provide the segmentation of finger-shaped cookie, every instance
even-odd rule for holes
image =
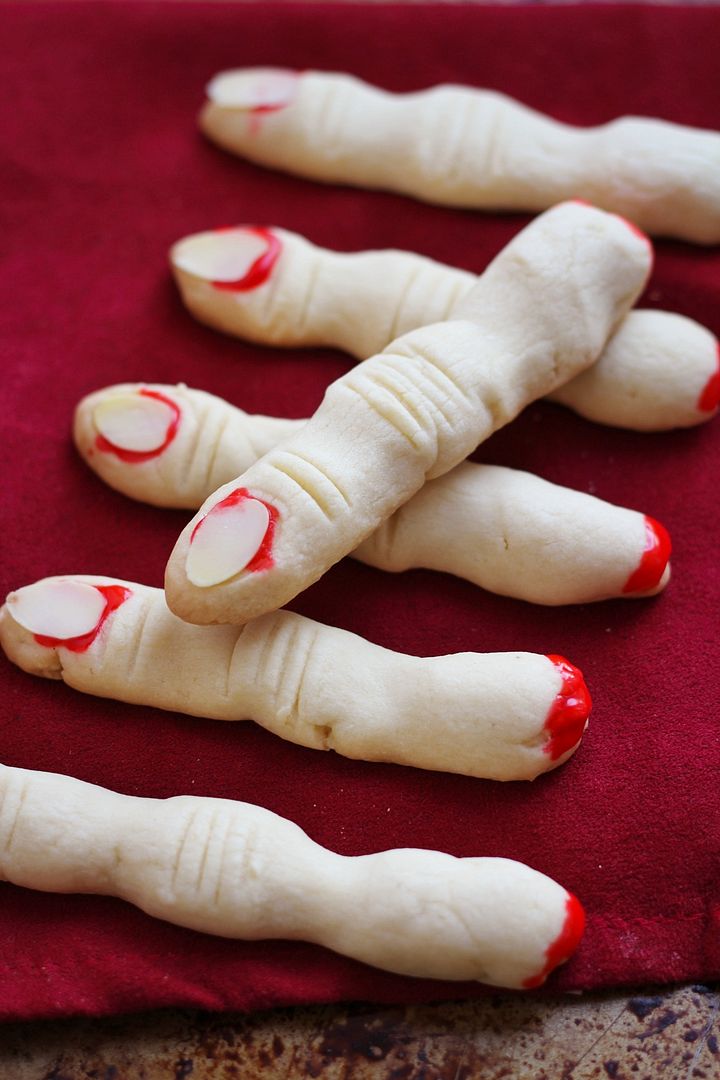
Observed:
[[[590,698],[580,672],[561,657],[527,653],[461,654],[423,658],[394,653],[357,636],[286,611],[275,612],[243,627],[198,627],[181,621],[168,610],[161,590],[107,578],[76,576],[44,579],[10,594],[0,613],[0,642],[8,657],[28,673],[60,679],[81,692],[218,720],[251,719],[290,742],[367,761],[383,761],[500,780],[530,779],[564,762],[579,745],[590,709]]]
[[[584,929],[584,911],[578,900],[550,878],[521,863],[503,858],[459,858],[434,850],[396,849],[354,857],[342,856],[315,843],[296,824],[258,806],[224,799],[184,796],[161,800],[123,795],[65,776],[0,766],[0,880],[47,892],[110,894],[129,901],[152,916],[205,933],[249,940],[280,938],[311,941],[384,970],[411,976],[452,980],[476,980],[500,987],[535,988],[576,950]]]
[[[518,235],[490,265],[449,321],[411,331],[331,385],[315,415],[298,432],[208,499],[178,540],[167,567],[165,585],[170,608],[187,621],[242,623],[283,605],[351,551],[425,483],[451,469],[537,397],[550,392],[592,363],[641,290],[649,269],[651,250],[645,238],[621,219],[575,202],[549,210]]]
[[[343,253],[320,247],[296,233],[276,227],[239,226],[189,235],[172,246],[169,262],[185,304],[198,320],[228,334],[264,344],[294,347],[316,345],[337,347],[362,360],[382,350],[390,341],[414,328],[450,318],[457,303],[469,293],[477,279],[475,274],[443,265],[426,257],[398,250]],[[262,275],[254,271],[259,259],[264,259]]]
[[[221,146],[253,161],[312,179],[401,192],[432,203],[495,210],[542,210],[561,200],[577,196],[624,215],[649,232],[706,244],[720,242],[720,134],[648,118],[623,117],[598,127],[579,128],[560,123],[497,92],[446,84],[415,93],[391,94],[345,74],[266,68],[249,68],[221,73],[210,82],[200,121],[203,132]]]
[[[357,559],[390,572],[421,566],[454,574],[494,592],[542,604],[582,603],[617,596],[637,596],[660,591],[669,579],[670,540],[662,526],[643,515],[547,482],[523,471],[464,462],[445,475],[429,482],[351,554]],[[214,396],[182,386],[125,384],[93,393],[81,401],[75,412],[74,441],[85,460],[107,483],[131,497],[157,505],[196,509],[218,487],[243,471],[267,449],[305,422],[252,416]],[[141,441],[156,447],[137,458],[131,448]],[[154,424],[158,401],[165,405],[164,421]],[[168,423],[175,424],[168,440]]]
[[[86,396],[75,409],[73,440],[86,461],[109,485],[134,498],[159,506],[197,509],[209,495],[302,427],[305,421],[248,414],[213,395],[181,385],[121,384]]]
[[[232,335],[260,343],[284,346],[322,345],[340,347],[361,360],[383,349],[392,339],[426,323],[447,320],[477,281],[474,275],[407,252],[393,250],[340,253],[315,246],[301,236],[282,229],[243,226],[196,234],[175,243],[170,254],[171,266],[185,304],[199,321]],[[669,312],[645,310],[629,312],[593,366],[549,396],[593,421],[651,432],[701,423],[715,414],[720,398],[720,350],[716,337],[692,319]]]

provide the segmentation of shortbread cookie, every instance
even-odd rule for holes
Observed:
[[[195,509],[220,486],[236,476],[285,439],[299,431],[306,421],[251,415],[210,394],[180,385],[142,384],[121,384],[87,395],[76,408],[73,427],[73,440],[85,460],[109,485],[134,498],[160,506]]]
[[[29,673],[59,679],[82,692],[218,720],[252,719],[283,738],[306,747],[337,752],[350,758],[391,762],[499,780],[530,779],[564,762],[580,743],[590,709],[590,698],[580,672],[561,657],[527,653],[459,654],[424,659],[391,652],[352,634],[282,610],[243,627],[198,627],[182,622],[168,610],[161,590],[102,577],[74,576],[45,579],[10,594],[0,613],[0,643],[10,659]]]
[[[451,980],[476,980],[496,986],[520,989],[540,986],[555,967],[569,959],[582,937],[585,918],[581,903],[553,880],[521,863],[503,858],[459,858],[434,850],[397,849],[353,857],[342,856],[315,843],[296,824],[258,806],[224,799],[183,796],[162,800],[123,795],[69,777],[0,766],[0,880],[48,892],[105,894],[124,898],[152,916],[205,933],[249,940],[280,938],[311,941],[384,970],[411,976]]]
[[[200,122],[204,133],[224,148],[253,161],[315,180],[397,191],[432,203],[492,210],[542,210],[564,199],[580,196],[604,208],[624,215],[649,232],[707,244],[720,242],[720,133],[630,115],[597,127],[579,128],[558,122],[497,92],[446,84],[414,93],[391,94],[344,74],[269,68],[247,68],[221,73],[210,82]]]
[[[428,480],[444,474],[470,454],[481,441],[515,417],[530,401],[557,388],[596,360],[608,337],[635,301],[649,271],[651,250],[645,238],[621,219],[575,202],[549,210],[518,235],[491,264],[449,321],[411,331],[331,385],[313,418],[296,434],[209,498],[182,534],[167,565],[165,585],[170,608],[187,621],[242,623],[285,604],[359,544]]]
[[[429,482],[351,554],[362,561],[390,572],[422,567],[453,573],[494,592],[542,604],[582,603],[617,596],[638,596],[660,591],[669,579],[670,542],[664,527],[641,514],[550,483],[523,471],[464,462],[444,476]],[[131,497],[157,505],[196,509],[217,488],[248,468],[264,452],[302,426],[303,421],[249,415],[216,397],[182,386],[125,384],[89,394],[76,408],[74,440],[85,461],[110,485]]]
[[[283,346],[334,346],[362,359],[382,350],[392,339],[426,323],[447,320],[478,279],[474,275],[407,252],[393,250],[340,253],[315,246],[301,236],[282,229],[242,226],[191,235],[172,246],[170,264],[185,304],[199,321],[232,335],[259,343]],[[644,431],[662,430],[699,424],[715,414],[720,398],[720,354],[717,338],[697,322],[680,315],[658,311],[630,311],[592,368],[553,392],[549,397],[594,421]]]

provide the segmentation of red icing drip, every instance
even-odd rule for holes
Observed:
[[[585,927],[585,914],[582,904],[573,894],[568,893],[566,901],[566,915],[560,934],[547,948],[545,965],[540,973],[525,980],[522,985],[527,989],[533,989],[542,985],[550,974],[555,968],[569,959],[576,949],[582,937]]]
[[[109,615],[132,595],[132,591],[124,586],[112,585],[108,586],[92,586],[105,597],[105,607],[96,626],[90,631],[82,635],[66,639],[57,638],[38,634],[34,635],[35,641],[42,646],[51,648],[60,646],[77,653],[86,651],[96,638]]]
[[[559,671],[562,677],[562,688],[553,701],[544,726],[551,736],[542,749],[550,756],[552,760],[556,760],[575,746],[581,739],[592,705],[591,698],[581,672],[562,656],[549,654],[548,658]]]
[[[254,106],[247,111],[253,116],[260,116],[279,111],[288,105],[292,99],[289,99],[285,101],[268,104],[259,104]]]
[[[261,130],[263,117],[283,109],[288,105],[292,99],[288,99],[287,101],[270,104],[259,104],[248,110],[248,117],[249,133],[253,136],[257,136]]]
[[[157,457],[164,452],[176,436],[180,419],[180,408],[175,402],[160,392],[143,388],[138,393],[142,396],[148,397],[158,400],[170,407],[174,415],[168,426],[165,439],[161,446],[151,451],[133,451],[116,446],[99,433],[96,438],[95,445],[99,450],[108,453],[112,453],[126,463],[141,463]]]
[[[235,506],[247,499],[253,499],[265,506],[269,514],[269,520],[265,534],[258,549],[253,557],[243,569],[250,572],[257,572],[270,569],[275,565],[272,553],[272,545],[275,529],[279,514],[275,507],[254,495],[243,487],[234,491],[228,496],[215,505],[196,525],[191,534],[190,543],[192,543],[198,531],[207,517],[218,509]]]
[[[255,109],[249,110],[248,117],[248,133],[255,138],[259,133],[262,127],[262,114],[259,110],[263,107],[256,107]]]
[[[698,406],[699,411],[712,412],[720,405],[720,342],[718,342],[717,349],[718,353],[717,370],[712,374],[704,388],[698,402]]]
[[[645,516],[646,544],[639,564],[635,571],[631,574],[622,590],[624,594],[647,592],[659,584],[665,570],[671,554],[671,539],[665,527],[649,516]]]
[[[295,85],[291,94],[283,101],[278,101],[270,103],[259,103],[253,106],[248,110],[250,133],[257,136],[261,126],[261,117],[281,110],[288,106],[295,98],[297,91],[297,85]],[[302,72],[298,71],[294,73],[288,69],[287,75],[295,74],[295,81]]]
[[[238,292],[250,291],[265,283],[269,278],[282,251],[282,245],[280,240],[269,228],[257,226],[241,226],[243,230],[257,236],[265,242],[267,247],[253,262],[243,277],[232,281],[213,281],[211,285],[220,290]],[[222,232],[229,231],[227,226],[215,231]]]

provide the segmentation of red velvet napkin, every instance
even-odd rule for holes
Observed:
[[[428,207],[398,196],[315,185],[242,163],[205,142],[194,125],[205,81],[219,69],[256,63],[347,70],[396,91],[452,80],[499,89],[567,121],[590,125],[630,111],[720,129],[717,65],[718,8],[394,6],[77,2],[2,5],[4,90],[2,200],[5,211],[2,454],[4,460],[1,593],[51,573],[104,573],[160,586],[166,558],[187,514],[148,509],[104,488],[74,454],[68,433],[72,409],[81,394],[121,380],[181,381],[227,397],[250,411],[307,416],[349,361],[330,351],[285,352],[242,345],[195,324],[182,308],[166,270],[166,250],[180,236],[208,227],[242,222],[275,223],[337,248],[404,247],[478,271],[528,219]],[[720,977],[720,825],[717,631],[720,432],[717,421],[695,430],[647,436],[603,428],[543,402],[483,447],[478,459],[515,466],[648,513],[665,523],[674,537],[673,582],[659,599],[547,610],[489,595],[462,581],[425,571],[390,576],[347,559],[295,602],[294,609],[392,648],[422,655],[465,650],[526,650],[565,654],[583,669],[594,696],[595,710],[582,748],[567,766],[535,782],[506,785],[388,765],[362,763],[295,747],[248,723],[211,722],[89,698],[1,663],[0,760],[10,765],[67,773],[123,792],[160,797],[189,792],[256,802],[298,822],[316,840],[347,855],[400,846],[439,847],[458,855],[503,855],[527,862],[579,894],[588,912],[588,930],[576,957],[549,980],[553,990]],[[223,1009],[348,999],[415,1002],[483,993],[478,986],[406,979],[381,973],[306,943],[227,942],[160,923],[114,898],[40,895],[2,883],[0,890],[0,1018],[102,1013],[170,1004]],[[720,333],[720,251],[662,241],[645,303],[693,316]]]

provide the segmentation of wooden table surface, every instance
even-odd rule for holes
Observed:
[[[720,1076],[720,987],[694,986],[632,994],[594,994],[548,998],[500,995],[473,1002],[408,1007],[340,1006],[275,1011],[250,1015],[212,1015],[174,1010],[103,1020],[73,1020],[0,1026],[0,1080],[255,1080],[298,1080],[309,1077],[319,1080],[593,1080],[711,1080]]]

